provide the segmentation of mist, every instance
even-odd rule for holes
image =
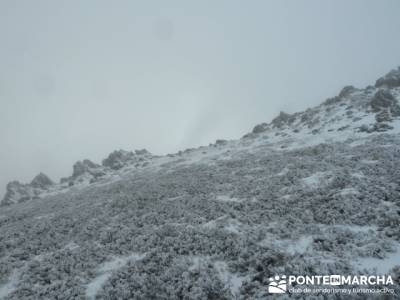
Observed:
[[[377,78],[399,64],[400,42],[398,38],[400,1],[380,1],[354,1],[217,1],[142,1],[0,1],[0,141],[0,194],[4,193],[6,183],[14,179],[28,183],[38,172],[44,172],[54,180],[71,174],[73,162],[86,158],[99,162],[115,149],[131,150],[145,148],[155,154],[165,154],[210,143],[219,138],[236,139],[249,132],[254,125],[271,120],[281,110],[292,113],[320,103],[327,98],[336,95],[345,84],[361,87],[374,83]]]

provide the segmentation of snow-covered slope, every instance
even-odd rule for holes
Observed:
[[[269,277],[278,274],[363,274],[379,272],[392,275],[398,283],[400,272],[400,68],[377,80],[376,84],[363,89],[346,87],[336,96],[311,109],[291,115],[283,113],[269,123],[260,124],[240,140],[218,140],[213,144],[164,156],[155,156],[144,150],[114,152],[99,165],[87,160],[74,164],[73,175],[54,185],[43,173],[29,184],[10,183],[0,209],[0,299],[71,299],[76,298],[129,299],[262,299],[266,296]],[[365,300],[365,294],[353,297]]]

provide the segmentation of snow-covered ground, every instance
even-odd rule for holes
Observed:
[[[98,273],[96,277],[91,281],[87,284],[86,291],[86,297],[89,299],[95,299],[97,295],[103,286],[105,282],[109,279],[113,272],[117,271],[126,265],[128,262],[135,261],[142,259],[145,256],[142,254],[137,254],[135,253],[128,256],[120,257],[115,257],[111,260],[104,263],[99,267],[97,271]]]

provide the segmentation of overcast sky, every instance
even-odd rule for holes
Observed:
[[[350,84],[360,88],[374,83],[375,79],[400,64],[400,1],[337,0],[333,1],[203,1],[82,1],[0,0],[0,194],[4,193],[6,182],[15,179],[28,183],[41,170],[55,180],[71,174],[73,162],[86,158],[99,162],[113,150],[146,148],[156,154],[170,153],[181,149],[207,144],[218,138],[235,139],[248,132],[258,123],[271,120],[280,110],[292,113],[318,104],[327,98],[336,95],[343,86]]]

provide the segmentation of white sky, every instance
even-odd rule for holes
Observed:
[[[56,180],[71,174],[73,162],[86,158],[99,162],[113,150],[121,148],[129,150],[145,148],[156,154],[170,153],[181,149],[207,144],[218,138],[239,138],[258,123],[271,120],[280,110],[295,112],[318,104],[327,98],[336,95],[343,86],[350,84],[361,87],[374,83],[378,77],[400,64],[399,14],[400,1],[337,0],[333,1],[143,1],[41,1],[0,0],[0,194],[4,193],[6,182],[15,179],[28,183],[40,170]]]

